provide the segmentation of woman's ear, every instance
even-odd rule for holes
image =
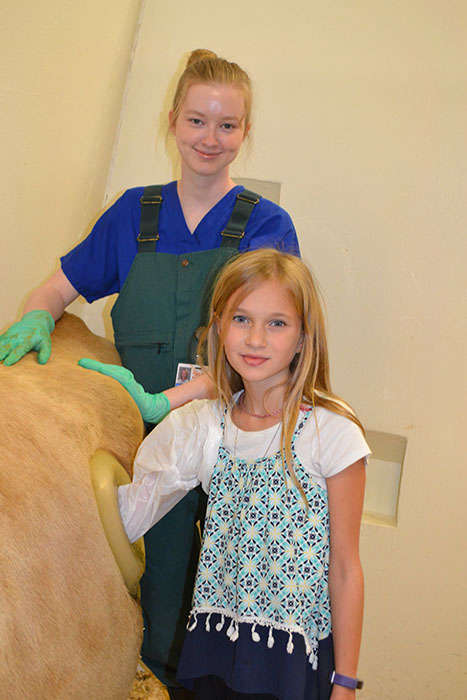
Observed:
[[[169,127],[170,132],[173,134],[175,133],[175,122],[173,117],[174,115],[173,110],[170,110],[168,115]]]

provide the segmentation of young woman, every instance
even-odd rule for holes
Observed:
[[[170,414],[143,442],[135,459],[133,483],[119,488],[119,506],[128,537],[134,541],[163,516],[190,490],[200,483],[209,496],[203,542],[188,628],[179,667],[179,678],[201,700],[241,698],[292,700],[350,700],[361,683],[356,677],[362,624],[363,582],[358,546],[365,480],[365,461],[369,451],[360,423],[349,406],[331,392],[323,314],[311,274],[301,259],[272,250],[257,250],[238,257],[223,269],[213,294],[208,332],[209,370],[216,386],[218,400],[192,402]],[[100,370],[113,376],[113,368],[100,365]]]
[[[159,392],[175,383],[177,363],[195,363],[198,328],[204,326],[214,273],[235,253],[268,245],[298,254],[298,240],[290,217],[282,208],[235,185],[228,170],[250,130],[252,97],[249,77],[238,65],[217,57],[211,51],[193,51],[177,86],[169,119],[169,129],[177,144],[181,161],[181,179],[162,186],[127,190],[99,219],[89,236],[61,260],[61,269],[27,299],[24,317],[0,337],[0,360],[10,366],[30,350],[38,351],[38,362],[46,363],[51,353],[51,331],[68,304],[81,294],[90,302],[114,293],[120,294],[112,310],[115,341],[124,366],[130,369],[148,392]],[[202,517],[203,498],[194,490],[170,516],[146,536],[147,568],[142,584],[142,603],[145,616],[143,659],[167,686],[176,685],[175,676],[182,635],[181,619],[189,605],[199,546],[195,521]],[[178,388],[171,396],[172,407],[207,393],[204,376]],[[160,584],[159,568],[172,571],[171,583]]]

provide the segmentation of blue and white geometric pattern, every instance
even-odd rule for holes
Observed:
[[[297,459],[294,448],[295,440],[312,411],[307,411],[295,431],[292,442],[295,472],[307,498],[308,510],[299,490],[284,469],[280,453],[251,462],[233,457],[221,444],[218,459],[211,481],[204,537],[193,601],[191,630],[196,626],[196,614],[217,612],[231,620],[226,632],[233,642],[238,636],[238,622],[252,624],[252,637],[256,642],[255,624],[269,626],[268,647],[274,643],[273,628],[289,631],[288,653],[293,651],[292,632],[304,636],[311,663],[316,666],[315,650],[319,639],[327,637],[331,631],[330,601],[328,592],[329,524],[327,492],[307,474]]]

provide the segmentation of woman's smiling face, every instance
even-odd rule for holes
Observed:
[[[237,155],[249,128],[244,122],[245,108],[244,98],[241,90],[235,87],[216,83],[193,84],[188,89],[178,117],[171,126],[182,161],[182,172],[190,171],[198,175],[212,176],[224,172]]]

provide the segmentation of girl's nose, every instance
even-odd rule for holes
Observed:
[[[257,347],[264,347],[266,344],[266,335],[262,325],[257,325],[253,324],[250,328],[248,333],[247,342],[250,346]]]

